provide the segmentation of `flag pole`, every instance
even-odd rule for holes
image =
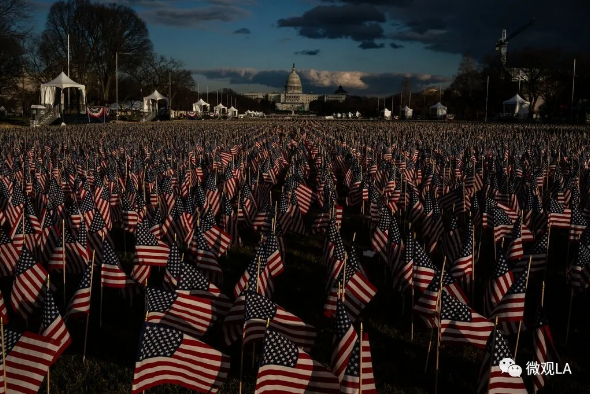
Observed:
[[[47,375],[47,386],[46,388],[47,394],[51,393],[50,392],[50,366],[48,366]],[[51,291],[50,290],[50,277],[48,273],[47,278],[47,292]],[[6,387],[5,389],[5,394],[6,392]],[[4,356],[3,354],[3,358],[4,360]],[[5,382],[6,380],[6,376],[5,378]]]
[[[523,319],[520,319],[517,334],[516,342],[513,360],[516,360],[516,358],[519,342],[522,325]],[[532,254],[529,258],[529,261],[527,271],[527,275],[525,283],[525,299],[526,297],[526,290],[527,290],[530,271],[530,268],[532,260]]]
[[[570,300],[568,314],[568,319],[567,323],[566,332],[565,344],[567,345],[567,344],[569,337],[570,326],[571,318],[572,307],[574,294],[574,290],[575,289],[571,288],[570,295]]]
[[[342,271],[343,273],[342,277],[343,282],[342,293],[342,301],[344,305],[345,300],[345,296],[347,284],[346,279],[346,267],[348,256],[347,258],[347,254],[345,251],[344,258],[344,263]]]
[[[4,393],[8,393],[7,386],[6,367],[5,346],[4,325],[4,321],[3,317],[0,316],[0,327],[1,335],[2,357],[2,361],[3,359],[2,367],[3,371],[4,387]]]
[[[490,364],[488,380],[487,387],[487,393],[490,394],[490,387],[493,362],[495,345],[497,332],[498,317],[496,314],[495,320],[494,327],[493,331],[492,346],[490,350]]]
[[[438,392],[438,386],[439,364],[439,359],[441,340],[441,320],[442,298],[441,300],[442,294],[442,285],[445,271],[444,271],[446,263],[446,255],[445,257],[441,271],[441,276],[440,280],[437,301],[437,318],[438,322],[437,335],[437,348],[435,370],[435,388],[434,393],[437,394]]]
[[[63,283],[64,287],[63,292],[63,296],[64,306],[66,303],[66,256],[65,235],[65,219],[62,219],[62,261],[63,279]]]
[[[259,294],[258,292],[259,290],[259,282],[260,266],[261,262],[260,261],[260,256],[258,257],[257,266],[256,286],[256,293]],[[254,368],[255,359],[256,351],[256,344],[254,341],[252,349],[252,368]]]
[[[547,241],[547,246],[545,258],[544,275],[544,282],[546,279],[548,262],[549,249],[550,241],[551,228],[551,224],[549,222],[548,226]]]
[[[359,394],[362,394],[362,378],[363,370],[362,372],[363,366],[363,325],[361,321],[360,325],[359,350],[359,359],[360,357],[359,364]]]
[[[84,339],[83,358],[83,363],[85,363],[86,357],[87,339],[89,322],[90,310],[90,304],[89,307],[88,313],[86,318],[85,335]],[[91,265],[91,276],[90,280],[89,299],[89,304],[91,300],[92,289],[93,275],[94,268],[95,254],[96,250],[93,250],[93,253]]]
[[[102,320],[103,300],[103,290],[104,288],[102,278],[102,268],[101,266],[100,277],[101,275],[100,290],[100,299],[99,318],[99,328],[103,327],[102,326]],[[103,232],[102,239],[102,243],[101,247],[103,251],[104,249],[104,234]],[[104,258],[104,253],[103,255],[103,260]]]
[[[471,296],[474,297],[475,293],[475,289],[474,291],[475,285],[475,227],[472,221],[472,263],[471,284]],[[471,211],[469,215],[471,219]]]
[[[244,353],[243,334],[242,336],[242,341],[241,350],[240,363],[239,384],[239,394],[242,394],[243,382],[243,371],[244,357]],[[248,288],[248,282],[246,282],[245,289],[247,292]],[[244,331],[245,321],[244,321],[242,326],[242,330]]]

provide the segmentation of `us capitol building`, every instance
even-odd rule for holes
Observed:
[[[309,111],[309,103],[316,100],[344,102],[348,93],[341,86],[332,94],[304,94],[303,91],[301,80],[295,69],[295,64],[293,64],[293,68],[286,81],[284,92],[262,93],[243,93],[243,96],[256,100],[260,100],[265,99],[274,102],[277,110],[305,111]]]

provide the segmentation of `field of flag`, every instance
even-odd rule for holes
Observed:
[[[3,130],[0,169],[0,312],[2,331],[0,393],[359,393],[590,393],[585,372],[590,370],[589,349],[590,221],[590,151],[584,127],[432,123],[264,121],[127,124]],[[528,375],[527,363],[569,363],[571,375]],[[512,377],[499,369],[502,358],[513,358],[523,369],[522,377]]]

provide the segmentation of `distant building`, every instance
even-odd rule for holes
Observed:
[[[295,69],[294,63],[293,68],[286,81],[284,92],[262,93],[253,92],[243,93],[245,97],[256,100],[260,100],[265,99],[274,102],[277,110],[308,111],[310,102],[318,100],[344,102],[348,93],[340,86],[333,94],[323,95],[310,93],[306,95],[303,91],[301,80]]]

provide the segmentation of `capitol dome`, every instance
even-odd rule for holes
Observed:
[[[299,76],[296,72],[295,70],[295,66],[293,63],[293,67],[292,70],[287,79],[285,87],[285,92],[288,93],[302,93],[302,85],[301,80]]]

